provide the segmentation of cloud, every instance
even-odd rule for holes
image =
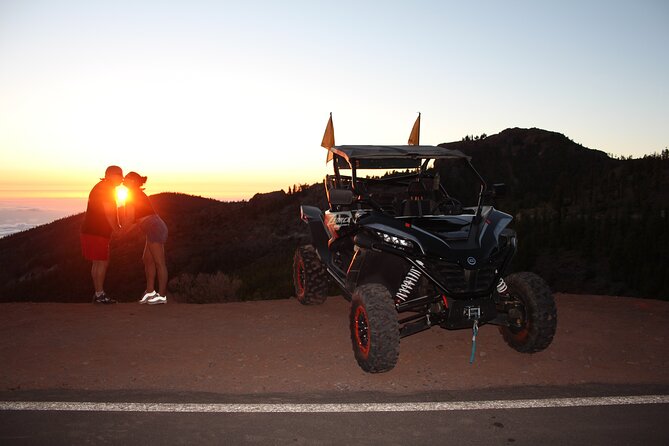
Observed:
[[[43,209],[32,207],[15,206],[17,207],[0,207],[0,238],[5,236],[51,222],[55,220],[72,214],[73,213],[63,210]]]
[[[30,229],[38,225],[23,223],[17,223],[15,224],[0,224],[0,238],[22,231]]]

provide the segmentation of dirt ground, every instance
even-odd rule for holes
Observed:
[[[471,330],[432,329],[401,340],[400,362],[390,373],[366,374],[358,366],[353,356],[348,328],[348,302],[340,297],[329,298],[323,306],[305,307],[292,300],[203,305],[169,303],[162,306],[118,305],[9,303],[0,305],[0,391],[44,389],[201,391],[231,394],[373,391],[396,393],[441,391],[512,386],[565,386],[590,383],[613,384],[669,384],[669,302],[613,297],[557,294],[558,330],[552,345],[546,351],[531,355],[514,352],[504,342],[495,326],[483,326],[479,333],[476,361],[470,366]]]

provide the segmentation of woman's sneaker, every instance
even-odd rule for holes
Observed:
[[[157,295],[158,294],[154,291],[149,293],[148,292],[144,294],[144,295],[139,302],[140,304],[144,304],[148,302],[149,299]]]
[[[150,305],[161,304],[165,304],[166,302],[166,297],[156,293],[156,294],[148,299],[147,302]]]

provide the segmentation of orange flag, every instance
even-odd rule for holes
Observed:
[[[332,117],[332,113],[330,113],[330,117],[326,127],[321,146],[328,149],[328,153],[326,163],[333,159],[333,153],[329,149],[335,146],[334,130]]]
[[[421,115],[419,111],[419,114],[413,126],[410,136],[408,140],[408,145],[420,145],[419,141],[420,137],[420,121]]]

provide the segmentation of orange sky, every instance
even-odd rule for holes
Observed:
[[[539,128],[559,132],[585,146],[613,154],[638,156],[663,150],[668,144],[669,58],[665,57],[669,29],[666,25],[669,9],[666,2],[536,2],[531,9],[523,2],[470,3],[421,0],[414,2],[156,2],[125,2],[0,0],[0,198],[85,197],[107,166],[114,163],[148,177],[147,193],[174,191],[227,200],[247,199],[257,192],[286,189],[296,183],[317,183],[327,172],[324,149],[319,146],[329,113],[333,112],[337,144],[405,144],[418,111],[422,112],[421,143],[433,144],[459,140],[466,135],[495,134],[509,127]]]
[[[148,176],[146,191],[149,195],[162,192],[177,192],[203,196],[228,201],[247,199],[259,192],[268,192],[281,189],[286,190],[295,183],[308,181],[317,183],[324,174],[326,166],[323,159],[323,171],[313,175],[293,173],[289,172],[285,174],[259,171],[254,176],[248,173],[179,173],[142,171],[138,173]],[[78,172],[65,174],[61,172],[44,172],[36,177],[34,175],[27,176],[14,172],[5,172],[0,181],[0,199],[65,198],[85,198],[94,184],[104,175],[104,166],[100,166],[100,172]],[[319,153],[325,154],[325,149],[320,149]],[[125,174],[131,170],[125,169]]]

